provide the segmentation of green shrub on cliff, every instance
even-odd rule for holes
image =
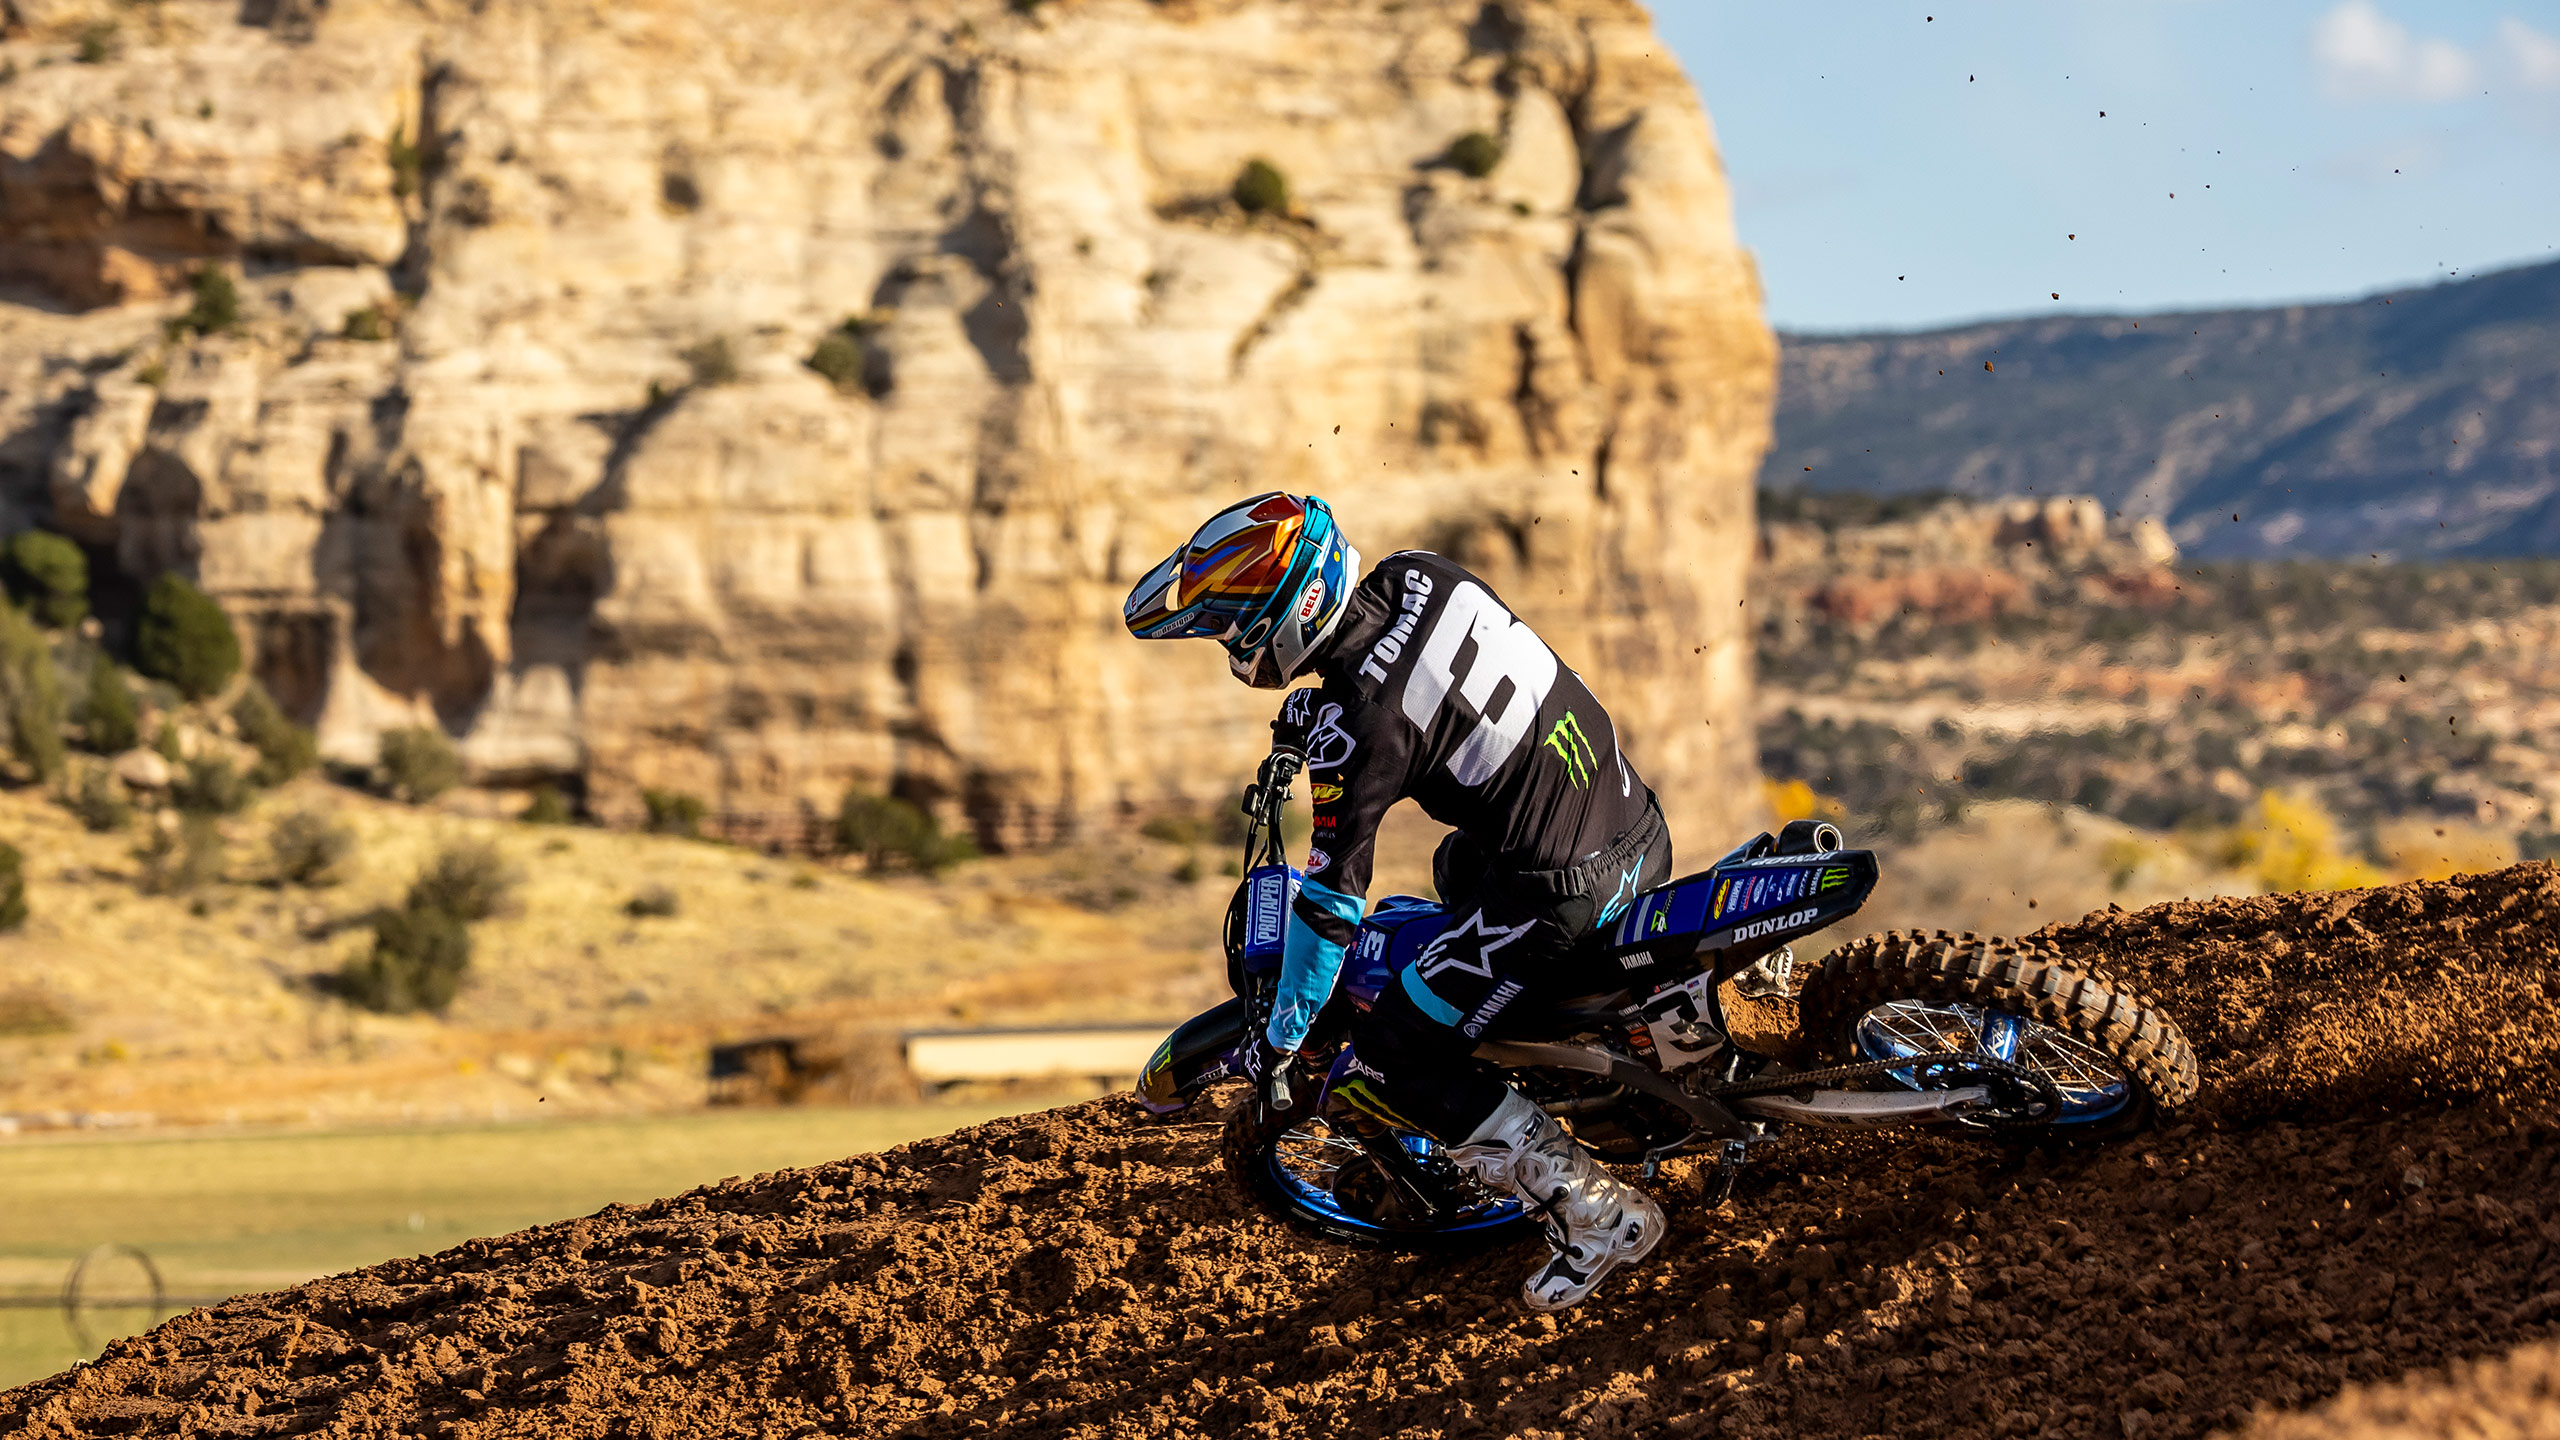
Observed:
[[[62,773],[64,761],[64,700],[49,645],[37,627],[16,607],[0,601],[0,718],[5,718],[9,751],[41,780],[50,781]]]
[[[217,755],[201,755],[188,761],[170,785],[170,801],[183,815],[235,815],[246,808],[253,794],[249,781],[228,758]]]
[[[22,853],[7,842],[0,842],[0,932],[15,930],[24,924],[30,913],[25,894]]]
[[[861,856],[871,870],[901,863],[926,874],[935,874],[978,854],[975,843],[966,835],[946,834],[930,814],[906,800],[851,790],[842,801],[836,828],[838,845],[844,852]]]
[[[1504,149],[1500,141],[1486,132],[1474,131],[1461,136],[1450,145],[1444,155],[1446,163],[1472,178],[1485,179],[1498,167],[1504,155]]]
[[[256,783],[269,787],[284,784],[310,770],[318,761],[315,732],[290,720],[262,685],[252,681],[232,708],[232,717],[242,739],[258,751],[260,759],[251,776]]]
[[[1278,168],[1266,160],[1258,158],[1247,161],[1231,186],[1231,195],[1237,205],[1249,214],[1286,215],[1290,207],[1290,191],[1286,178]]]
[[[644,789],[642,797],[647,816],[645,828],[649,833],[675,835],[687,838],[700,838],[702,824],[708,813],[705,803],[693,795],[668,790]]]
[[[450,740],[434,727],[420,726],[387,731],[380,736],[379,773],[383,789],[395,798],[414,804],[424,804],[460,784],[465,777],[461,758]]]
[[[345,865],[356,849],[357,837],[351,828],[314,809],[288,815],[277,822],[269,834],[269,850],[278,883],[314,888],[332,885],[344,878]]]
[[[62,536],[41,531],[27,531],[11,538],[0,552],[0,582],[5,584],[9,597],[25,607],[39,624],[58,629],[74,626],[87,614],[89,577],[85,555],[75,543]]]
[[[103,652],[93,655],[88,686],[78,713],[85,748],[98,755],[119,755],[139,744],[139,701],[120,667]]]
[[[166,332],[171,340],[182,340],[192,336],[208,336],[227,333],[239,327],[242,317],[241,297],[235,281],[219,266],[208,264],[196,271],[192,284],[194,299],[189,311],[167,323]]]
[[[221,690],[239,670],[242,656],[238,637],[222,608],[177,572],[163,572],[147,593],[136,637],[135,666],[142,674],[171,683],[189,700],[201,700]]]

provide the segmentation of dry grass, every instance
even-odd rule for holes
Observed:
[[[1176,1018],[1217,996],[1217,929],[1228,889],[1213,859],[1197,884],[1173,880],[1183,852],[1140,839],[966,865],[939,881],[884,877],[689,840],[497,821],[395,805],[306,780],[223,822],[229,859],[222,880],[185,895],[141,894],[134,832],[96,836],[30,790],[0,794],[0,834],[28,853],[32,920],[0,943],[0,992],[42,996],[72,1021],[68,1032],[0,1037],[0,1113],[146,1114],[161,1122],[492,1118],[554,1106],[589,1114],[657,1110],[701,1103],[705,1046],[753,1034],[848,1026]],[[355,1012],[311,982],[363,949],[373,909],[398,903],[410,880],[443,848],[489,842],[523,877],[507,912],[476,925],[472,974],[447,1017],[382,1017]],[[266,833],[279,818],[316,809],[356,832],[345,883],[315,891],[269,884]],[[633,917],[627,902],[652,885],[682,898],[676,915]]]

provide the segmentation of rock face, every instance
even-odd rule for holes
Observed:
[[[1261,747],[1273,699],[1234,686],[1211,646],[1138,646],[1117,625],[1125,588],[1216,505],[1271,487],[1326,494],[1369,556],[1424,545],[1478,567],[1613,704],[1633,752],[1695,844],[1744,817],[1749,671],[1740,607],[1775,358],[1704,113],[1638,6],[1619,0],[1280,3],[1276,0],[640,0],[594,9],[547,4],[8,0],[1,111],[0,529],[50,525],[87,543],[115,589],[186,569],[242,621],[261,676],[339,752],[362,754],[383,725],[436,720],[489,778],[575,777],[608,819],[632,816],[646,787],[696,794],[737,834],[793,834],[853,784],[919,798],[999,844],[1039,841],[1149,810],[1221,804]],[[1248,212],[1230,191],[1257,157],[1287,179],[1286,207]],[[207,269],[238,279],[241,322],[225,329],[197,292]]]

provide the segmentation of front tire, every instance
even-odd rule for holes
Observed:
[[[1414,1166],[1448,1203],[1448,1213],[1434,1221],[1415,1213],[1400,1199],[1396,1184],[1370,1149],[1380,1140],[1363,1140],[1347,1120],[1339,1124],[1318,1114],[1273,1122],[1248,1103],[1230,1118],[1221,1141],[1226,1168],[1259,1207],[1298,1228],[1343,1243],[1409,1253],[1468,1253],[1522,1238],[1536,1228],[1536,1219],[1517,1198],[1494,1194],[1461,1173],[1429,1137],[1390,1130],[1382,1139],[1414,1156]]]
[[[2057,950],[2020,941],[1943,933],[1891,932],[1861,938],[1836,949],[1806,982],[1798,1002],[1803,1037],[1830,1057],[1861,1059],[1966,1049],[1965,1028],[1971,1025],[1974,1047],[1996,1051],[1990,1036],[2059,1087],[2073,1103],[2051,1123],[2007,1128],[2060,1139],[2097,1141],[2135,1133],[2192,1099],[2200,1084],[2193,1050],[2174,1022],[2150,1002],[2072,964]],[[1908,1037],[1932,1028],[1939,1032],[1920,1041]]]

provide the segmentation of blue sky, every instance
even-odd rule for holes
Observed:
[[[1776,326],[1811,331],[1921,328],[1991,315],[2250,304],[2336,296],[2560,256],[2560,0],[1649,0],[1660,28],[1705,96],[1734,182],[1739,228],[1758,259]]]

